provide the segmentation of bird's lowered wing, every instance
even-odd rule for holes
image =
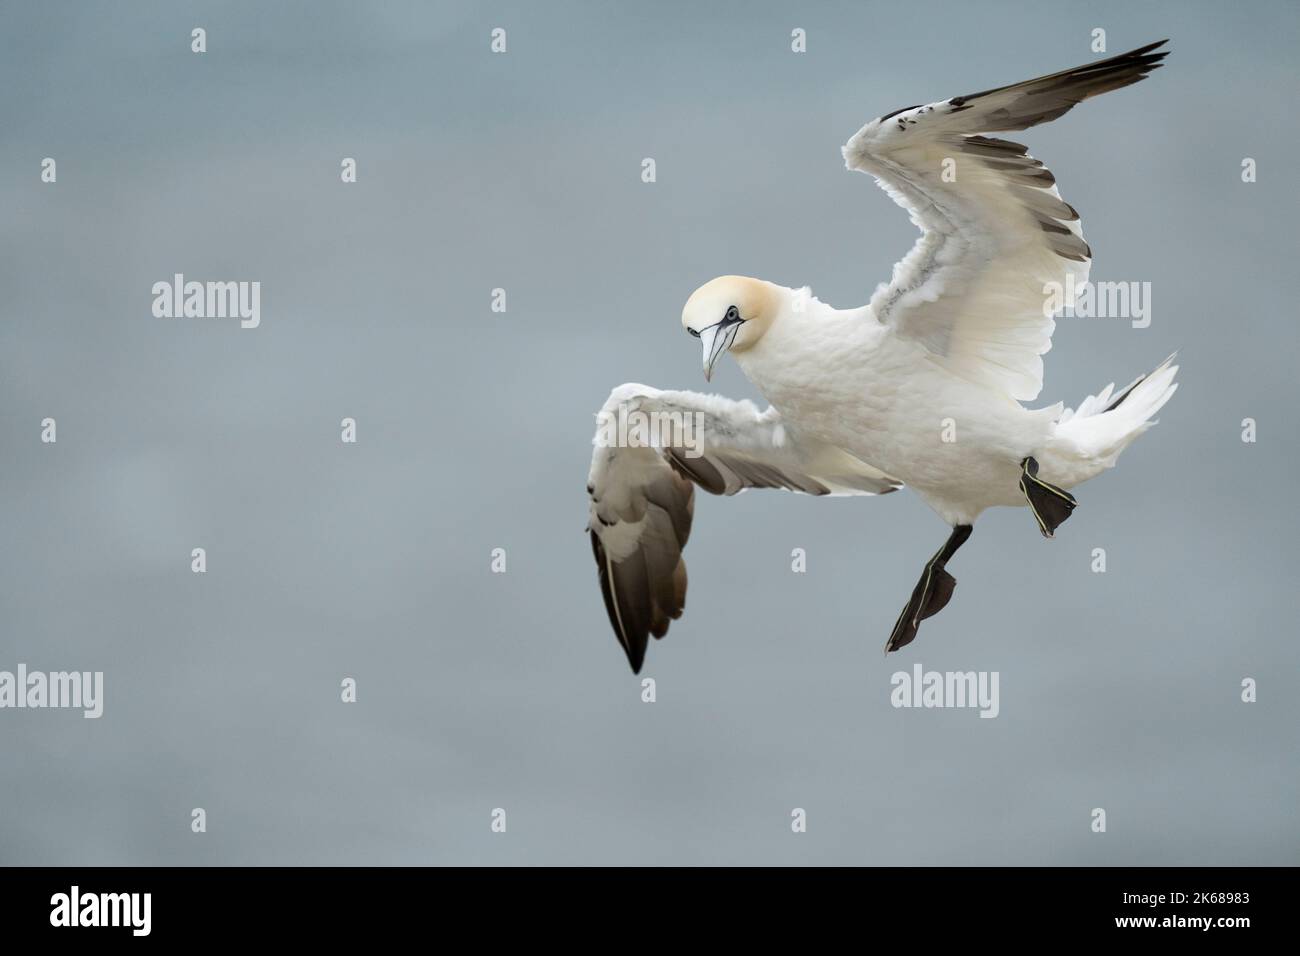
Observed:
[[[1088,97],[1136,83],[1157,67],[1168,51],[1157,51],[1161,41],[1121,55],[1018,84],[897,111],[866,124],[842,149],[848,168],[872,174],[889,195],[908,211],[923,235],[895,269],[890,283],[879,286],[870,303],[875,317],[901,335],[918,341],[953,373],[1018,400],[1037,398],[1042,384],[1042,356],[1049,348],[1054,322],[1044,309],[1050,282],[1066,290],[1071,276],[1077,289],[1087,279],[1092,251],[1083,240],[1077,212],[1060,198],[1053,175],[1020,144],[981,134],[1023,129],[1057,118]]]
[[[810,494],[884,494],[902,486],[899,482],[832,445],[795,438],[784,426],[775,409],[759,410],[753,403],[691,392],[665,391],[631,383],[615,389],[599,413],[588,487],[590,499],[589,530],[609,620],[635,673],[640,670],[650,634],[661,638],[685,607],[686,569],[682,555],[692,524],[695,484],[717,495],[733,495],[747,488],[780,488]]]

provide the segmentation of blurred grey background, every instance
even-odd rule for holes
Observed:
[[[903,3],[427,3],[5,4],[0,19],[2,239],[0,668],[104,670],[105,713],[0,711],[0,862],[8,864],[850,864],[1279,864],[1300,862],[1295,544],[1296,537],[1295,82],[1300,11],[1291,3]],[[646,704],[607,623],[583,526],[593,412],[620,381],[703,389],[697,346],[677,324],[684,298],[708,277],[735,271],[802,286],[837,306],[860,305],[914,240],[912,225],[869,178],[844,171],[837,148],[865,121],[892,110],[1089,62],[1092,28],[1105,27],[1110,54],[1171,36],[1167,68],[1019,138],[1054,170],[1096,253],[1092,278],[1153,283],[1151,327],[1116,319],[1062,319],[1046,364],[1045,404],[1125,383],[1180,347],[1183,388],[1116,470],[1080,489],[1081,510],[1053,543],[1042,541],[1026,511],[990,511],[951,568],[961,587],[908,650],[885,659],[880,648],[923,563],[947,531],[913,496],[825,501],[763,492],[698,500],[687,614],[647,656],[659,701]],[[262,327],[151,316],[151,285],[173,276],[262,281]],[[1000,671],[1001,714],[891,709],[889,676],[918,660],[928,669]],[[713,385],[731,396],[757,396],[729,359]],[[340,184],[341,158],[358,159],[359,183]],[[357,418],[359,443],[340,444],[342,417]],[[507,29],[508,54],[489,53],[489,31]],[[190,573],[191,548],[207,548],[208,573]],[[57,185],[38,180],[44,156],[58,160]],[[1242,678],[1259,680],[1259,702],[1240,702]],[[39,442],[45,416],[58,419],[57,445]],[[790,833],[791,808],[808,811],[808,833]],[[208,53],[189,52],[194,26],[207,28]],[[492,288],[507,289],[508,313],[489,312]],[[489,572],[494,547],[508,549],[508,573]],[[190,833],[191,808],[207,810],[208,833]],[[1090,832],[1091,808],[1107,809],[1108,833]],[[1240,441],[1242,418],[1258,419],[1258,443]],[[808,573],[790,573],[793,547],[807,549]],[[1090,572],[1092,548],[1107,549],[1108,573]],[[358,703],[340,703],[345,676],[358,680]],[[793,28],[807,30],[808,53],[789,51]],[[1240,181],[1245,156],[1258,160],[1258,183]],[[495,807],[508,811],[507,834],[488,829]],[[656,159],[658,182],[640,182],[642,158]]]

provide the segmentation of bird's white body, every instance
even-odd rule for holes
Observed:
[[[834,445],[903,482],[949,524],[970,524],[989,506],[1028,506],[1017,485],[1023,458],[1037,456],[1043,479],[1065,488],[1075,487],[1112,465],[1120,450],[1150,425],[1145,399],[1166,399],[1175,369],[1165,368],[1138,383],[1138,389],[1103,427],[1083,427],[1088,416],[1071,414],[1064,422],[1061,403],[1037,410],[955,375],[914,341],[897,336],[874,318],[870,307],[842,310],[825,305],[804,290],[777,289],[785,311],[754,346],[736,354],[737,363],[793,432]],[[1082,412],[1099,403],[1095,397],[1080,406]],[[1114,386],[1104,389],[1100,402],[1103,407]]]
[[[717,396],[625,385],[614,390],[599,416],[603,421],[623,411],[700,418],[704,452],[693,456],[677,441],[615,447],[597,438],[589,480],[591,538],[610,621],[635,670],[640,666],[648,635],[662,636],[684,605],[686,576],[681,554],[692,521],[694,484],[724,496],[757,486],[817,494],[880,495],[908,486],[953,529],[948,541],[928,563],[886,646],[891,652],[911,642],[921,621],[946,606],[956,582],[944,568],[985,508],[1027,505],[1047,538],[1077,504],[1068,490],[1114,465],[1119,453],[1148,428],[1175,390],[1173,357],[1116,395],[1110,385],[1071,410],[1061,405],[1027,408],[1040,394],[1059,288],[1080,289],[1087,282],[1092,256],[1075,209],[1061,199],[1054,176],[1019,143],[985,135],[1049,122],[1092,96],[1139,82],[1165,57],[1158,44],[1018,84],[889,113],[863,126],[841,149],[848,169],[871,174],[922,231],[920,239],[863,307],[836,310],[809,293],[751,277],[723,276],[696,289],[683,310],[682,325],[702,343],[706,378],[727,351],[772,406],[766,410]]]
[[[949,524],[968,524],[989,506],[1026,504],[1016,487],[1022,459],[1044,447],[1061,409],[1030,411],[1014,401],[963,380],[931,360],[921,345],[893,334],[872,316],[870,307],[838,311],[805,294],[782,289],[788,310],[753,347],[735,355],[744,373],[778,411],[790,430],[832,444],[894,477],[917,494]]]

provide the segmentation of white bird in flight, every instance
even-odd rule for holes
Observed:
[[[947,605],[956,582],[945,568],[984,509],[994,506],[1028,506],[1042,534],[1050,538],[1077,504],[1068,490],[1114,465],[1120,452],[1145,430],[1176,389],[1172,357],[1116,395],[1111,384],[1070,411],[1060,404],[1032,411],[1020,403],[1037,398],[1054,323],[1045,304],[1048,288],[1081,289],[1088,276],[1092,251],[1082,238],[1078,214],[1058,193],[1053,175],[1020,144],[983,134],[1027,128],[1055,119],[1085,99],[1138,82],[1161,64],[1163,40],[1124,54],[1026,82],[889,113],[863,126],[842,149],[847,169],[869,173],[908,214],[923,234],[866,306],[841,311],[820,302],[808,292],[736,275],[713,279],[691,295],[681,316],[684,329],[702,341],[705,378],[727,351],[772,406],[761,411],[750,401],[629,384],[615,388],[600,412],[588,485],[590,536],[609,619],[635,673],[640,671],[650,634],[661,638],[684,609],[687,571],[681,555],[692,524],[694,484],[717,496],[750,488],[780,488],[810,494],[875,495],[908,486],[953,529],[945,544],[929,561],[886,642],[887,653],[911,643],[921,622]]]

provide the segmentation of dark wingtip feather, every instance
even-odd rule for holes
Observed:
[[[645,655],[645,645],[641,645],[638,652],[635,641],[629,640],[620,624],[618,611],[615,604],[617,598],[614,592],[614,583],[610,579],[607,559],[603,545],[595,531],[591,529],[590,536],[594,556],[598,569],[598,576],[603,599],[609,620],[621,647],[624,649],[634,674],[639,673]]]
[[[1156,49],[1168,41],[1162,40],[1121,54],[1015,84],[952,98],[953,112],[970,108],[986,97],[1010,93],[1018,95],[999,110],[989,112],[973,121],[971,132],[989,132],[1025,129],[1056,119],[1089,98],[1139,82],[1160,65],[1169,51]]]

